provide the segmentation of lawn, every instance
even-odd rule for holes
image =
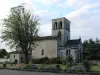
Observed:
[[[59,65],[62,70],[64,70],[67,69],[67,65],[62,65],[62,64],[36,64],[36,65],[39,69],[40,67],[48,68],[48,67],[55,67],[56,65]],[[22,67],[26,65],[31,65],[31,64],[6,64],[6,68],[10,68],[11,66],[15,66],[16,65],[16,66],[22,66]],[[3,64],[0,64],[0,67],[3,67]],[[34,64],[35,65],[35,64]]]
[[[6,68],[8,68],[12,65],[12,66],[16,64],[7,64],[6,63]],[[0,64],[0,68],[4,67],[3,66],[3,64]]]
[[[100,72],[100,65],[92,65],[91,67],[91,71],[95,71]]]

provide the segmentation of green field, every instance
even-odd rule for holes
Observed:
[[[41,66],[48,67],[55,67],[55,66],[59,64],[40,64],[41,65],[37,65],[38,68],[43,67]],[[67,65],[64,65],[60,64],[59,63],[61,69],[63,70],[67,69]],[[10,68],[11,65],[14,66],[16,65],[14,64],[6,64],[6,67],[9,68]],[[3,67],[3,64],[0,64],[0,67]],[[30,64],[26,64],[24,65],[28,65]],[[23,65],[22,64],[22,66],[23,66]]]
[[[92,71],[99,72],[100,72],[100,65],[92,65],[90,70]],[[43,67],[41,66],[48,67],[54,67],[58,64],[39,64],[41,65],[37,65],[37,67]],[[65,65],[59,64],[61,69],[63,70],[67,69],[67,65]],[[15,64],[6,64],[7,69],[8,68],[12,65],[13,66],[15,66]],[[3,64],[0,64],[0,67],[3,67]]]
[[[100,65],[92,65],[91,67],[91,71],[95,71],[100,72]]]

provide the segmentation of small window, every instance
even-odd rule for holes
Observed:
[[[42,49],[41,55],[44,55],[44,50]]]
[[[70,55],[70,48],[69,50],[69,57]]]
[[[59,29],[62,29],[62,22],[60,22],[59,25]]]
[[[68,55],[68,50],[66,50],[66,55]]]
[[[55,22],[54,27],[54,29],[57,29],[57,22]]]
[[[68,40],[68,35],[67,37],[67,42]]]
[[[15,59],[15,54],[14,57]]]
[[[66,50],[66,55],[69,56],[70,56],[70,49]]]

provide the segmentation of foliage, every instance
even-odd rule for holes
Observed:
[[[60,65],[56,65],[56,68],[59,70],[61,70]]]
[[[68,59],[67,59],[69,63],[69,66],[72,66],[73,62],[73,58],[70,56],[68,56]]]
[[[2,40],[7,42],[5,43],[11,47],[9,48],[16,48],[17,51],[18,49],[22,50],[25,55],[26,61],[27,64],[29,62],[28,57],[28,53],[31,53],[34,48],[35,48],[36,44],[35,45],[35,40],[37,36],[38,30],[39,20],[37,16],[33,15],[30,11],[26,10],[25,9],[24,5],[19,5],[19,6],[11,8],[11,11],[8,17],[3,20],[3,24],[4,30],[3,29],[1,38],[4,39]]]
[[[67,63],[68,66],[72,66],[73,58],[70,56],[66,56],[68,57],[63,57],[61,58],[62,64],[66,65]]]
[[[91,71],[100,72],[100,65],[92,65],[91,67]]]
[[[97,37],[96,40],[91,39],[87,40],[86,39],[83,43],[83,47],[84,49],[83,53],[84,61],[85,59],[92,60],[100,60],[100,41]]]
[[[43,57],[45,58],[35,59],[32,60],[33,64],[61,64],[60,58],[53,58],[49,59],[48,57]]]
[[[18,60],[16,58],[14,61],[14,64],[17,64]]]
[[[3,57],[8,55],[8,52],[4,49],[0,49],[0,58],[5,58]]]
[[[46,62],[47,61],[49,61],[48,57],[44,57],[44,58],[37,59],[33,59],[32,62],[34,64],[42,64]]]
[[[86,69],[86,71],[90,71],[91,65],[88,60],[85,60],[84,59],[83,64]]]
[[[50,60],[50,64],[61,64],[62,63],[60,59],[60,57],[56,57],[58,58],[51,58]]]
[[[71,66],[73,67],[68,67],[67,72],[71,72],[74,73],[77,72],[75,73],[80,72],[85,72],[85,68],[81,66]]]

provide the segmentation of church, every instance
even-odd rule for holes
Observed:
[[[70,21],[64,17],[60,18],[52,19],[52,36],[50,36],[38,37],[35,42],[36,42],[37,46],[36,46],[35,50],[32,51],[32,58],[36,59],[46,57],[50,58],[61,57],[71,56],[72,57],[74,62],[78,63],[82,61],[83,56],[82,52],[83,54],[83,48],[81,38],[75,39],[70,39]],[[45,31],[47,31],[46,29],[45,27]]]

